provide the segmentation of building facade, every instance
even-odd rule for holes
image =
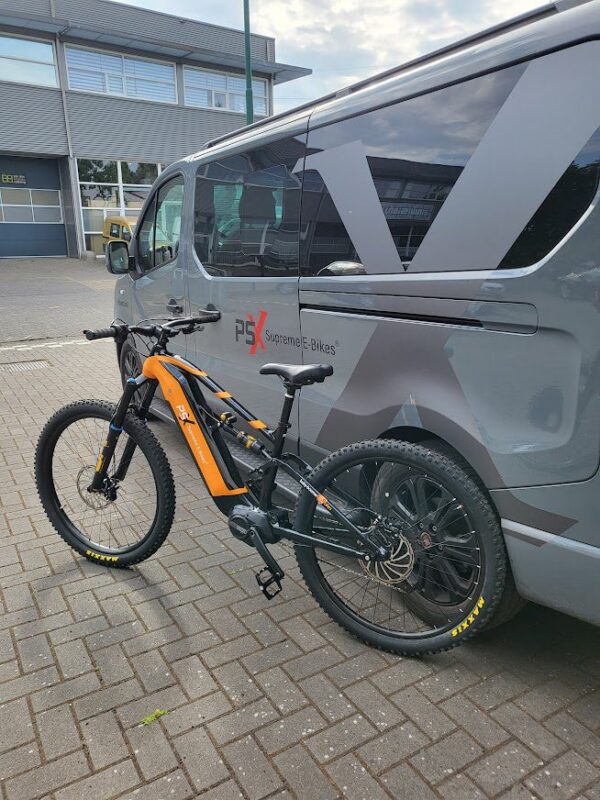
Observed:
[[[102,231],[106,218],[121,217],[134,224],[152,182],[166,164],[202,148],[206,141],[245,125],[244,38],[240,31],[102,0],[0,0],[0,177],[0,257],[81,255],[85,251],[102,252]],[[251,42],[255,118],[272,114],[273,85],[309,74],[309,70],[276,62],[274,39],[253,34]]]

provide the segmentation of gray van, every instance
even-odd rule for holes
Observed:
[[[519,595],[600,625],[600,142],[600,0],[554,2],[501,26],[344,90],[209,143],[204,150],[168,167],[157,180],[136,228],[127,271],[116,283],[115,318],[121,322],[186,315],[199,308],[218,309],[223,317],[196,337],[178,337],[175,346],[266,420],[276,420],[282,402],[279,384],[257,371],[264,362],[331,362],[335,375],[324,383],[302,389],[290,438],[300,455],[312,463],[346,443],[383,437],[428,444],[468,468],[486,490],[501,521],[514,582],[510,606],[518,609]],[[123,376],[140,372],[139,342],[128,341],[118,350]]]

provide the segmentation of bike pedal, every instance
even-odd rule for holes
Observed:
[[[282,576],[272,572],[269,568],[265,567],[255,574],[257,582],[261,590],[267,599],[271,599],[280,593],[282,589],[281,578]],[[268,577],[262,577],[264,573]],[[270,589],[273,585],[275,585],[274,588]]]

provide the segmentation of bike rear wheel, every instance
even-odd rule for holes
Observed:
[[[101,401],[85,400],[68,405],[54,414],[41,432],[36,451],[35,464],[36,483],[42,504],[52,524],[61,537],[78,552],[90,560],[107,566],[126,567],[144,560],[156,552],[168,535],[173,519],[175,504],[175,492],[172,474],[165,453],[151,430],[139,419],[128,412],[107,475],[109,479],[114,475],[126,445],[136,445],[125,477],[104,494],[87,492],[93,477],[98,456],[106,437],[115,406]]]
[[[361,640],[385,650],[408,655],[434,653],[461,644],[487,625],[502,594],[506,571],[506,555],[499,522],[486,495],[469,474],[447,456],[421,446],[395,441],[378,440],[353,444],[330,455],[316,467],[308,478],[313,486],[341,509],[359,529],[386,543],[392,554],[387,561],[367,562],[314,547],[296,546],[296,557],[306,585],[328,615]],[[360,542],[348,540],[346,530],[304,489],[296,505],[295,526],[299,531],[359,546]]]

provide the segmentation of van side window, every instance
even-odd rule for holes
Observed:
[[[139,268],[146,271],[153,267],[154,237],[154,228],[156,209],[156,194],[147,208],[141,223],[138,225],[136,262]]]
[[[529,266],[544,258],[564,237],[573,227],[589,207],[598,191],[600,176],[600,129],[598,129],[563,174],[547,197],[527,224],[500,264],[500,268],[511,268]]]
[[[291,139],[200,166],[197,171],[195,202],[195,250],[203,266],[210,274],[222,276],[256,277],[298,275],[298,239],[300,196],[300,178],[293,172],[304,153],[304,144],[301,140]]]
[[[399,270],[409,270],[411,261],[473,152],[525,68],[519,65],[347,119],[309,130],[303,188],[301,231],[301,272],[310,275],[351,274],[361,269],[361,262],[369,261],[369,272]],[[389,232],[389,241],[382,242]],[[387,256],[388,264],[381,263]]]
[[[183,179],[180,175],[161,186],[151,202],[138,229],[137,240],[137,264],[144,271],[167,264],[177,257],[180,245],[181,225],[183,202]]]

